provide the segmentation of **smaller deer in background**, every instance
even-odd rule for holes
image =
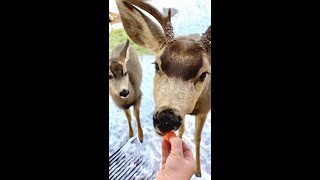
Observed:
[[[126,42],[117,46],[113,51],[109,60],[109,92],[113,100],[117,106],[124,110],[126,116],[128,121],[129,127],[129,135],[130,139],[134,135],[131,123],[131,114],[129,109],[133,104],[134,108],[134,115],[137,121],[138,129],[138,137],[141,143],[143,142],[143,132],[141,126],[139,114],[140,114],[140,106],[142,93],[140,89],[142,78],[142,69],[137,55],[134,49],[129,46],[129,39]]]

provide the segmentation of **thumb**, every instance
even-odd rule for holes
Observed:
[[[171,144],[171,153],[174,155],[178,155],[178,156],[183,158],[182,140],[180,138],[176,137],[171,137],[169,140]]]

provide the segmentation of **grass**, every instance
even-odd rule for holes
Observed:
[[[111,31],[109,35],[109,54],[111,54],[112,50],[118,45],[124,42],[128,39],[130,40],[130,44],[136,51],[138,55],[148,54],[152,54],[148,49],[144,48],[133,43],[133,41],[129,39],[129,38],[124,30],[125,29],[115,29]]]

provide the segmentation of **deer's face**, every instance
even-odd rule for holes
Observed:
[[[126,98],[127,97],[129,93],[128,88],[129,84],[129,80],[128,75],[125,64],[124,64],[117,62],[113,62],[109,63],[109,90],[113,93],[118,95],[122,98]]]
[[[159,11],[147,2],[143,0],[116,0],[123,26],[130,39],[139,45],[149,49],[156,54],[155,67],[156,73],[155,73],[153,90],[156,107],[154,111],[153,122],[155,128],[160,135],[171,130],[177,130],[180,126],[185,115],[192,112],[199,97],[210,81],[211,66],[210,63],[211,50],[210,46],[211,42],[211,25],[202,36],[197,39],[189,37],[174,38],[173,29],[171,22],[171,10],[168,11],[168,16],[164,17]],[[137,8],[140,8],[154,17],[160,23],[161,27],[142,12]]]
[[[186,39],[177,39],[177,40],[165,46],[156,58],[155,64],[155,72],[153,92],[156,107],[155,107],[153,120],[154,126],[158,133],[158,134],[162,135],[166,132],[173,130],[177,130],[180,126],[185,115],[192,112],[199,97],[207,85],[210,81],[211,66],[206,52],[205,52],[195,44],[192,40]]]

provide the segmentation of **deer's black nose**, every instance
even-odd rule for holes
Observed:
[[[181,124],[179,119],[175,115],[172,110],[168,109],[161,112],[154,116],[154,126],[158,128],[159,130],[163,132],[167,132],[173,130],[177,130],[180,126]]]
[[[122,97],[127,97],[129,93],[129,91],[124,89],[125,90],[123,90],[118,94]]]

